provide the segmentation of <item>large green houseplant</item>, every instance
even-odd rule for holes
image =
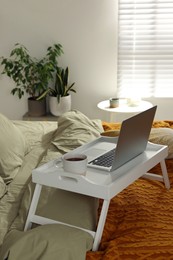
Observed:
[[[47,53],[43,58],[39,59],[32,57],[29,53],[27,48],[21,44],[17,43],[14,48],[11,52],[9,58],[1,57],[1,64],[3,67],[2,74],[5,74],[13,80],[17,84],[11,91],[12,94],[18,96],[20,100],[26,92],[29,96],[29,100],[35,100],[39,101],[43,99],[45,100],[45,95],[42,94],[49,88],[50,82],[54,80],[54,75],[57,70],[58,66],[58,58],[63,52],[62,46],[59,44],[55,44],[47,48]]]

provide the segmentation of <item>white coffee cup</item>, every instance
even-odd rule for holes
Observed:
[[[110,108],[115,108],[119,106],[119,98],[110,98],[109,100],[110,104]]]
[[[63,165],[64,171],[78,174],[85,175],[87,167],[87,156],[83,154],[65,154],[62,158]]]

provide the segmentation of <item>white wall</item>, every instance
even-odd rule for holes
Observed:
[[[69,66],[70,70],[70,78],[71,82],[75,82],[77,93],[72,96],[73,108],[81,111],[91,118],[100,118],[104,120],[108,120],[108,114],[98,109],[96,104],[100,101],[115,95],[116,91],[116,32],[116,6],[117,0],[14,0],[0,0],[0,31],[1,35],[0,52],[0,56],[8,56],[10,51],[16,42],[24,44],[29,50],[33,56],[42,57],[46,48],[54,43],[61,43],[65,53],[60,60],[61,65]],[[12,119],[21,119],[23,114],[27,111],[27,97],[20,100],[10,94],[11,89],[15,84],[5,76],[0,75],[0,86],[1,90],[0,99],[0,112]],[[167,101],[160,100],[157,118],[161,119],[173,119],[171,108],[172,104],[171,98],[167,108]],[[157,104],[157,99],[152,102]]]

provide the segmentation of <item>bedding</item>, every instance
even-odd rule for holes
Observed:
[[[4,133],[3,122],[13,129],[16,133],[13,138],[21,137],[22,142],[20,152],[22,151],[21,162],[15,167],[15,171],[7,171],[8,175],[0,174],[0,260],[9,259],[9,260],[30,259],[51,259],[71,260],[112,259],[173,259],[173,192],[172,188],[173,176],[172,141],[173,121],[155,121],[151,131],[150,138],[152,142],[169,145],[169,155],[166,162],[171,183],[171,190],[166,190],[163,183],[149,180],[139,179],[116,196],[111,201],[102,238],[98,251],[94,252],[91,251],[93,240],[92,236],[86,232],[78,229],[58,224],[39,226],[34,225],[31,230],[24,232],[23,230],[35,186],[31,180],[32,169],[49,161],[59,157],[63,154],[73,149],[102,135],[113,136],[118,135],[121,124],[104,122],[98,119],[91,120],[79,111],[75,110],[66,113],[58,118],[58,122],[16,121],[9,120],[0,114],[0,132]],[[91,197],[51,188],[43,187],[37,210],[37,214],[69,223],[75,225],[95,230],[102,205],[102,201]],[[151,171],[157,173],[161,172],[160,165],[156,165]],[[15,152],[14,143],[8,142],[8,153],[11,149]],[[0,155],[3,150],[3,146],[0,146]],[[0,167],[4,165],[0,160]]]
[[[80,140],[80,145],[93,139],[99,136],[103,129],[101,120],[90,120],[78,111],[72,111],[65,116],[60,117],[57,122],[34,122],[14,121],[13,123],[20,131],[20,132],[27,141],[29,151],[23,159],[23,162],[15,178],[9,183],[7,192],[0,201],[0,259],[4,259],[14,251],[10,250],[18,250],[18,241],[12,239],[12,238],[25,235],[23,230],[33,193],[35,187],[31,180],[31,173],[33,168],[59,157],[67,151],[75,147],[79,146],[79,138]],[[37,211],[37,214],[50,218],[88,229],[94,230],[96,226],[98,204],[98,200],[94,198],[47,187],[43,187]],[[61,227],[57,226],[58,231],[52,239],[54,238],[54,248],[58,240],[63,238],[64,243],[68,248],[68,254],[64,254],[61,258],[63,260],[69,259],[69,253],[72,259],[76,259],[76,253],[78,252],[78,259],[84,259],[85,252],[91,249],[93,240],[92,236],[83,231],[78,232],[82,239],[78,238],[75,227],[70,229],[70,235],[73,243],[68,242],[62,235]],[[52,255],[50,259],[58,259],[53,257],[50,246],[45,250],[44,243],[40,245],[41,250],[45,251],[47,255]],[[58,144],[58,140],[62,140],[66,135],[68,139],[68,144],[64,143]],[[61,242],[61,248],[57,248],[56,254],[58,255],[65,248]],[[40,227],[36,233],[41,236],[43,227]],[[35,237],[34,228],[31,232],[31,236]],[[74,244],[79,248],[77,252],[74,249]],[[18,258],[13,255],[13,260]],[[62,130],[58,131],[59,126]],[[68,229],[64,226],[64,230]],[[19,235],[18,231],[22,232]],[[73,130],[73,135],[71,134]],[[10,245],[9,247],[5,245]]]
[[[7,187],[5,183],[4,182],[3,178],[1,176],[0,179],[0,200],[2,198],[7,191]]]
[[[23,162],[24,156],[28,153],[26,141],[23,136],[20,132],[18,128],[9,120],[4,116],[0,114],[0,148],[1,146],[0,153],[0,175],[3,179],[5,183],[7,183],[11,182],[14,177],[15,177],[21,166]]]

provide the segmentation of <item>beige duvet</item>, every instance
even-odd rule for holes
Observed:
[[[26,139],[29,146],[29,151],[24,158],[23,162],[17,174],[11,183],[7,185],[8,189],[7,193],[0,199],[0,260],[9,259],[9,260],[30,259],[47,259],[51,260],[58,259],[64,260],[71,259],[85,259],[86,252],[92,248],[93,238],[87,233],[81,230],[61,225],[47,225],[34,228],[29,231],[23,232],[23,230],[34,188],[31,178],[32,169],[36,167],[60,156],[66,152],[75,148],[84,143],[96,138],[103,130],[102,125],[100,120],[90,120],[81,113],[77,111],[72,111],[59,118],[57,127],[57,122],[44,122],[14,121],[15,126],[20,130]],[[53,218],[74,225],[80,226],[89,229],[95,229],[97,218],[97,200],[93,198],[60,190],[48,188],[44,187],[42,192],[41,197],[37,211],[40,215]]]

